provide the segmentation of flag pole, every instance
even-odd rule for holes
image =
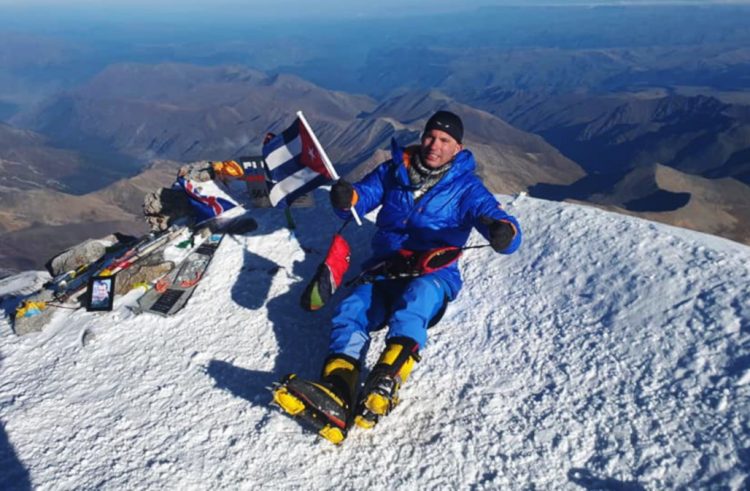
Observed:
[[[301,110],[296,113],[310,135],[313,142],[320,153],[325,167],[333,179],[338,180],[340,179],[326,153],[304,116]],[[353,216],[358,225],[362,225],[361,220],[354,206],[353,205],[350,209]]]

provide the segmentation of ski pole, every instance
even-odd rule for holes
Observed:
[[[347,226],[351,221],[351,219],[347,219],[344,223],[338,230],[335,234],[340,235]]]
[[[427,251],[423,251],[421,254],[424,259],[418,261],[419,268],[412,271],[402,271],[397,274],[387,273],[382,269],[387,267],[395,259],[399,259],[404,260],[405,256],[395,256],[391,258],[383,260],[367,269],[362,271],[354,278],[344,283],[344,286],[348,287],[361,281],[380,270],[384,273],[387,279],[406,278],[413,278],[442,269],[457,261],[461,254],[464,250],[491,247],[490,243],[480,245],[459,247],[453,246],[448,246]],[[448,255],[446,259],[434,266],[430,265],[430,260],[440,256],[445,257],[445,253],[454,253]]]

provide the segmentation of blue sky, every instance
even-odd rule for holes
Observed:
[[[67,10],[83,10],[91,13],[114,12],[142,13],[159,15],[177,13],[183,18],[193,15],[209,14],[214,17],[225,15],[238,15],[242,17],[267,17],[290,18],[319,17],[389,17],[400,14],[439,13],[463,11],[485,5],[498,5],[503,3],[491,0],[383,0],[376,2],[366,0],[277,0],[273,1],[251,0],[64,0],[0,0],[0,8],[7,7],[29,10],[33,10],[42,7],[48,12],[59,8]]]
[[[148,16],[153,20],[184,21],[232,18],[236,20],[267,19],[295,20],[300,19],[392,18],[402,16],[440,14],[470,10],[483,6],[519,5],[523,6],[538,5],[653,5],[676,4],[704,5],[727,4],[750,4],[750,0],[380,0],[376,1],[368,0],[0,0],[0,8],[9,8],[20,13],[40,12],[42,16],[56,15],[58,7],[74,17],[79,12],[95,18],[99,16],[116,18],[122,15],[133,18]]]
[[[363,0],[277,0],[273,1],[251,0],[123,0],[0,0],[0,6],[32,7],[36,6],[53,7],[85,7],[94,9],[111,7],[135,9],[169,9],[194,10],[241,9],[247,11],[285,13],[304,12],[319,12],[332,9],[350,12],[364,11],[368,12],[402,8],[411,10],[422,9],[428,11],[435,9],[464,9],[468,6],[503,4],[492,0],[430,0],[381,0],[377,3]]]
[[[350,15],[371,14],[404,11],[411,13],[425,12],[432,13],[466,9],[489,5],[529,5],[533,4],[552,5],[635,5],[660,4],[750,4],[750,0],[380,0],[376,2],[368,0],[235,0],[41,0],[0,0],[0,7],[60,7],[64,8],[79,7],[95,9],[124,8],[131,9],[212,11],[219,9],[250,11],[266,14],[283,15],[292,15],[319,14],[327,12],[336,12]]]

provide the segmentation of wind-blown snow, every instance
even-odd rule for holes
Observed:
[[[184,311],[174,318],[134,316],[122,307],[114,313],[59,312],[44,332],[17,338],[6,321],[0,327],[0,488],[107,489],[325,488],[346,489],[747,489],[750,485],[750,248],[726,240],[583,207],[521,197],[507,207],[523,224],[527,240],[517,254],[501,257],[488,248],[468,251],[461,262],[466,286],[438,326],[430,330],[430,343],[402,393],[402,404],[372,431],[353,429],[341,448],[322,440],[273,407],[266,387],[289,371],[314,378],[326,353],[330,307],[313,315],[298,308],[300,292],[320,261],[339,222],[324,208],[295,212],[298,241],[289,239],[280,210],[258,212],[259,228],[247,236],[226,237],[205,279]],[[344,232],[356,251],[354,263],[365,258],[373,225],[367,222],[361,230],[351,226]],[[371,367],[382,346],[383,332],[376,334],[368,360]],[[474,233],[472,244],[484,241]]]

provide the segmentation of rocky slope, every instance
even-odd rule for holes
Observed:
[[[0,277],[15,270],[38,269],[54,254],[85,239],[105,236],[116,231],[128,234],[140,235],[148,231],[143,219],[141,206],[146,193],[169,185],[173,182],[178,163],[167,161],[157,161],[135,177],[121,180],[99,191],[78,196],[50,189],[16,190],[7,190],[0,193],[0,229],[3,239],[0,245]]]

